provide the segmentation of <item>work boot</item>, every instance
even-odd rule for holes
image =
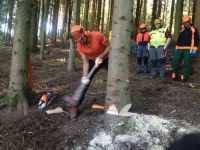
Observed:
[[[171,74],[171,79],[176,81],[177,79],[178,81],[176,74],[174,73]]]
[[[149,69],[148,65],[144,65],[144,73],[149,73]]]
[[[78,117],[78,114],[79,110],[78,106],[72,106],[72,108],[70,108],[69,113],[71,119],[74,119]]]
[[[141,73],[141,65],[137,64],[136,67],[136,73],[139,74]]]
[[[184,75],[181,75],[180,78],[180,82],[186,82],[185,78],[184,80]]]

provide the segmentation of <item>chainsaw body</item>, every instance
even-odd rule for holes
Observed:
[[[44,109],[45,108],[51,104],[54,98],[53,93],[54,92],[43,92],[40,97],[39,100],[39,109]]]

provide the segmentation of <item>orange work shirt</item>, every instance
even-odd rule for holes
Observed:
[[[108,46],[108,44],[109,44],[107,39],[102,33],[94,31],[90,32],[89,32],[87,36],[88,38],[89,43],[88,44],[84,44],[80,42],[77,43],[77,47],[80,54],[84,54],[90,59],[91,59],[95,60],[98,56],[102,54]],[[103,58],[108,58],[108,53],[107,55]]]

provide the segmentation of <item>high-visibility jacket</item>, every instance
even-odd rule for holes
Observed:
[[[147,45],[148,42],[149,44],[150,36],[149,32],[141,33],[141,32],[137,34],[136,41],[138,45]]]
[[[196,29],[192,26],[189,28],[183,28],[180,32],[178,40],[176,47],[176,49],[181,49],[192,50],[196,50],[198,49],[199,41],[199,37],[197,29]]]
[[[150,44],[156,48],[160,46],[164,46],[164,44],[165,44],[167,39],[166,34],[166,29],[164,28],[160,28],[158,29],[152,30],[150,33]]]

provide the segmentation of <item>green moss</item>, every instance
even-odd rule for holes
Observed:
[[[136,129],[135,130],[136,124],[136,122],[134,120],[130,119],[126,122],[124,123],[122,123],[119,125],[115,127],[115,133],[117,134],[121,134],[128,131],[135,131]]]
[[[6,105],[14,107],[16,107],[19,102],[21,98],[19,95],[15,95],[14,97],[10,97],[8,96],[3,99],[3,101]]]

